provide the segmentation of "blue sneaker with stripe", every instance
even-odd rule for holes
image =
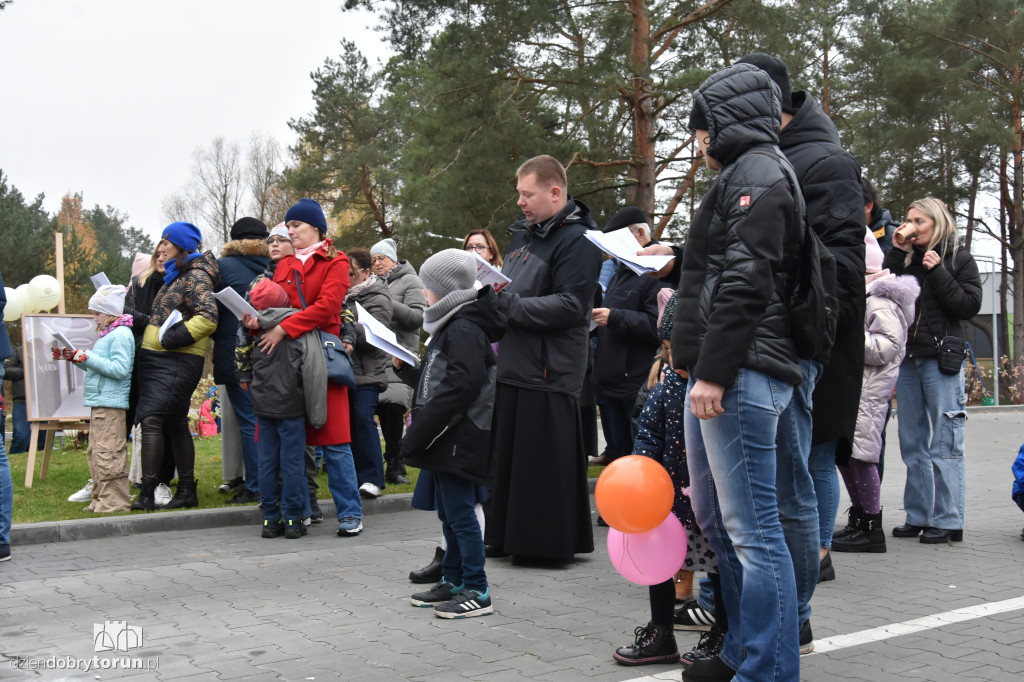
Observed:
[[[488,590],[482,593],[472,590],[463,590],[447,602],[434,607],[435,616],[449,619],[466,618],[478,616],[489,615],[494,612]]]

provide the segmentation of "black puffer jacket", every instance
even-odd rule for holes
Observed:
[[[929,270],[922,264],[926,249],[916,246],[912,249],[910,265],[904,265],[907,253],[894,247],[885,255],[883,266],[898,275],[905,274],[914,276],[921,285],[921,292],[916,302],[914,317],[908,330],[906,357],[938,357],[936,345],[945,335],[964,337],[962,321],[970,319],[979,313],[982,301],[982,286],[976,263],[969,251],[948,245],[941,265]]]
[[[383,392],[387,387],[388,382],[386,368],[392,363],[386,353],[368,343],[366,339],[365,327],[357,322],[356,302],[386,327],[390,325],[392,314],[392,300],[387,286],[383,280],[375,278],[373,282],[357,291],[350,291],[346,297],[342,313],[344,322],[342,327],[341,340],[354,346],[351,356],[357,387],[374,386]]]
[[[481,485],[486,483],[491,450],[490,437],[496,378],[496,360],[491,345],[503,337],[505,321],[492,287],[483,287],[476,300],[461,308],[443,328],[433,336],[419,369],[411,424],[400,444],[407,464],[432,471],[450,473]],[[412,376],[403,371],[403,378]]]
[[[499,382],[531,389],[580,396],[587,363],[590,314],[601,265],[600,251],[582,236],[587,229],[598,229],[585,204],[569,197],[567,205],[543,225],[531,224],[523,217],[510,226],[510,243],[501,272],[512,280],[499,294],[499,302],[507,318],[508,328],[500,347],[497,374]]]
[[[665,285],[658,280],[636,274],[626,266],[620,263],[608,285],[602,305],[609,309],[608,324],[596,328],[597,340],[593,371],[594,390],[597,394],[623,398],[634,398],[648,375],[659,343],[656,326],[658,313],[657,294]]]
[[[707,155],[723,164],[723,170],[703,200],[689,231],[683,255],[672,339],[673,365],[678,368],[692,368],[691,376],[730,388],[740,368],[753,369],[795,385],[803,379],[791,337],[786,294],[792,289],[791,277],[803,234],[803,207],[792,169],[777,147],[781,111],[776,88],[765,73],[747,64],[737,64],[708,78],[695,95],[695,105],[702,109],[709,126],[710,144]]]
[[[813,445],[839,439],[852,441],[858,412],[864,362],[864,324],[866,297],[864,281],[865,265],[863,195],[860,183],[860,166],[852,156],[841,147],[835,126],[811,95],[797,91],[791,98],[797,113],[780,134],[780,146],[796,172],[806,207],[806,221],[836,260],[837,296],[840,304],[835,343],[829,356],[816,358],[825,365],[813,395]]]

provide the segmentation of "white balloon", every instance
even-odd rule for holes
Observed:
[[[14,288],[4,287],[6,298],[6,304],[3,311],[3,317],[5,322],[17,322],[20,318],[24,305],[23,299],[20,293]]]
[[[30,291],[29,284],[25,283],[16,287],[16,292],[20,294],[22,305],[22,315],[40,312],[40,310],[36,307],[36,303]]]
[[[57,279],[49,275],[43,274],[35,277],[29,282],[29,290],[34,300],[36,309],[43,312],[52,310],[59,302],[63,293]]]

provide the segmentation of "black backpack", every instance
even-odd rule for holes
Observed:
[[[837,331],[838,307],[836,276],[837,269],[835,259],[805,220],[805,204],[795,173],[787,160],[777,154],[761,150],[752,153],[761,153],[781,161],[794,195],[794,210],[804,228],[804,235],[797,263],[797,271],[788,301],[791,337],[794,342],[798,357],[802,359],[812,359],[828,355],[835,341]]]
[[[838,314],[838,305],[836,281],[836,261],[810,226],[805,225],[803,242],[799,256],[796,282],[788,302],[791,332],[798,356],[802,359],[812,359],[830,352],[836,337]]]

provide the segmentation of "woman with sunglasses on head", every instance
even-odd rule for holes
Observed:
[[[896,384],[900,452],[907,469],[904,497],[906,523],[893,529],[894,537],[918,537],[926,545],[962,540],[965,514],[965,493],[964,432],[966,417],[962,351],[943,371],[941,354],[963,339],[963,322],[977,315],[983,298],[978,267],[968,250],[959,248],[956,224],[943,202],[930,197],[910,203],[905,224],[895,233],[893,243],[882,264],[895,275],[913,275],[922,286],[907,336],[906,352]]]

